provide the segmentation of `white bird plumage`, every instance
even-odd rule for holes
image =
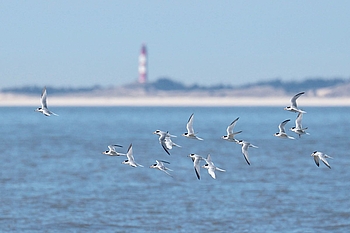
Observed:
[[[273,135],[280,138],[284,138],[295,139],[295,138],[286,134],[285,130],[285,126],[290,120],[291,119],[287,119],[280,123],[278,127],[279,127],[279,132],[278,132]]]
[[[141,165],[135,162],[135,160],[133,156],[133,151],[132,144],[130,144],[130,145],[127,152],[126,157],[127,155],[127,159],[122,162],[124,164],[129,165],[133,167],[143,167],[143,165]]]
[[[242,145],[242,154],[243,154],[245,159],[248,164],[249,165],[250,165],[249,156],[248,149],[249,147],[258,148],[258,147],[254,145],[249,142],[241,140],[240,139],[237,143],[241,145]]]
[[[315,162],[318,167],[319,167],[319,160],[321,160],[327,167],[331,169],[331,168],[327,160],[325,159],[328,158],[332,158],[332,157],[327,155],[322,152],[316,151],[314,151],[311,155],[314,159]]]
[[[291,103],[291,105],[284,108],[284,110],[290,111],[293,112],[299,112],[306,113],[306,112],[298,108],[296,100],[302,95],[306,93],[305,92],[301,92],[297,94],[292,97],[290,101]]]
[[[104,154],[111,156],[126,156],[126,154],[117,152],[115,147],[123,147],[120,145],[114,144],[116,145],[109,145],[108,148],[110,150],[107,150],[101,153]]]
[[[58,116],[58,114],[52,112],[48,109],[47,104],[47,94],[46,87],[44,87],[41,95],[41,107],[37,108],[35,111],[43,113],[45,116],[49,116],[53,115]]]
[[[166,132],[160,130],[156,130],[153,134],[157,134],[159,137],[159,141],[161,145],[167,154],[170,155],[170,154],[169,150],[173,148],[173,146],[180,147],[182,146],[175,144],[177,143],[172,142],[171,137],[177,137]]]
[[[170,164],[169,162],[160,160],[156,160],[156,163],[150,166],[150,168],[159,169],[161,171],[162,171],[168,175],[172,177],[172,175],[167,171],[174,171],[170,169],[165,166],[164,163],[166,163]]]
[[[193,126],[194,113],[192,113],[191,116],[190,116],[186,126],[187,130],[187,132],[183,133],[182,136],[184,136],[188,138],[200,140],[204,140],[201,138],[197,137],[194,131]]]
[[[192,153],[187,156],[190,157],[192,159],[195,172],[198,179],[200,179],[200,161],[205,159],[202,156]]]
[[[310,134],[306,132],[307,127],[303,128],[302,127],[302,119],[303,113],[299,112],[297,117],[295,121],[295,126],[289,129],[299,135],[299,139],[301,136],[301,135],[305,134],[309,135]]]
[[[210,155],[209,153],[206,159],[204,159],[206,162],[206,164],[202,166],[203,168],[208,169],[208,172],[210,176],[214,179],[216,179],[216,175],[215,173],[216,169],[218,171],[225,172],[225,170],[217,167],[215,166],[211,159]]]
[[[237,134],[238,134],[242,132],[243,131],[233,132],[233,130],[236,124],[239,119],[239,117],[238,117],[233,121],[232,121],[230,125],[227,128],[227,135],[222,136],[222,139],[232,142],[237,142],[237,140],[233,137]]]

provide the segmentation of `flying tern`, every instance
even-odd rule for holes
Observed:
[[[194,167],[195,172],[198,179],[200,179],[200,161],[205,159],[199,155],[192,153],[193,154],[189,154],[188,157],[190,157],[192,159]]]
[[[241,133],[243,131],[233,132],[233,130],[239,118],[238,116],[227,128],[227,135],[223,136],[222,135],[222,139],[232,142],[237,142],[237,140],[233,137],[237,134]]]
[[[150,168],[159,169],[159,170],[164,172],[168,175],[172,177],[172,175],[171,174],[167,172],[167,170],[170,171],[174,171],[170,169],[166,167],[165,167],[164,163],[170,164],[169,162],[160,160],[156,160],[156,163],[150,166]]]
[[[280,138],[284,138],[295,139],[295,138],[290,136],[286,134],[285,130],[285,126],[290,120],[291,119],[286,119],[288,120],[285,120],[279,124],[279,132],[278,132],[273,135]]]
[[[220,168],[216,167],[212,161],[211,160],[210,154],[209,153],[206,159],[205,158],[206,164],[201,167],[208,169],[208,172],[210,176],[214,179],[216,179],[216,175],[215,173],[216,169],[218,171],[225,172],[225,170]]]
[[[35,111],[43,113],[46,117],[47,116],[53,115],[58,116],[58,115],[50,111],[49,110],[47,106],[47,94],[46,87],[44,87],[44,88],[41,95],[41,107],[37,108]]]
[[[313,156],[315,162],[318,167],[319,167],[319,160],[321,160],[327,167],[331,169],[331,168],[327,160],[325,159],[328,158],[333,158],[323,153],[318,151],[315,151],[310,155]]]
[[[240,139],[237,143],[241,145],[242,145],[242,154],[243,154],[245,159],[248,164],[249,166],[250,164],[248,150],[249,147],[258,148],[258,147],[254,145],[249,142],[241,140]]]
[[[135,160],[133,156],[133,150],[132,145],[131,143],[128,149],[127,154],[126,153],[127,159],[121,163],[128,165],[129,165],[133,167],[139,167],[137,166],[143,167],[143,166],[135,162]]]
[[[160,130],[156,130],[153,134],[157,134],[159,137],[159,141],[161,145],[167,154],[170,155],[170,154],[169,150],[173,148],[173,146],[180,147],[182,147],[172,142],[171,137],[177,137],[166,132]]]
[[[305,134],[309,135],[310,134],[306,132],[307,126],[306,128],[302,128],[302,122],[301,124],[303,113],[299,112],[297,117],[295,121],[295,125],[297,126],[293,126],[293,127],[289,129],[299,135],[299,139],[301,136],[301,135]]]
[[[197,137],[194,131],[193,126],[193,120],[194,114],[192,113],[188,121],[186,126],[187,130],[187,132],[183,133],[182,136],[184,136],[188,138],[200,140],[204,140],[201,138]]]
[[[305,93],[306,92],[301,92],[293,96],[291,100],[290,99],[291,105],[292,106],[288,106],[283,109],[289,111],[294,112],[299,112],[306,113],[306,112],[298,108],[296,101],[299,97]]]
[[[123,147],[120,145],[109,145],[108,148],[110,150],[107,150],[101,153],[104,154],[111,156],[126,156],[126,154],[120,153],[116,151],[115,147]]]

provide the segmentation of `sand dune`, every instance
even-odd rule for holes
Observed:
[[[48,96],[48,102],[49,106],[285,106],[289,105],[290,97],[285,96],[285,97],[278,96],[274,97],[219,97],[191,96],[190,98],[181,96],[152,96],[130,97],[87,96]],[[298,100],[299,106],[350,106],[350,98],[348,97],[326,98],[304,96]],[[0,106],[40,106],[40,97],[8,94],[0,94]]]

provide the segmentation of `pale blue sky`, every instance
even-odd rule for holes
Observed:
[[[54,1],[50,0],[32,1],[0,0],[0,88],[25,85],[76,86],[89,86],[97,84],[105,86],[126,84],[137,80],[138,56],[142,42],[147,43],[149,67],[149,80],[153,81],[162,76],[166,76],[187,84],[211,85],[220,83],[233,85],[272,79],[278,77],[284,80],[300,80],[306,77],[350,77],[350,1],[297,0],[293,1],[272,0],[238,1],[115,1]]]

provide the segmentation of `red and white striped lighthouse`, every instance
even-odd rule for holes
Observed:
[[[141,48],[141,49],[139,57],[139,64],[138,68],[139,74],[139,83],[146,83],[147,81],[147,53],[146,46],[144,43]]]

